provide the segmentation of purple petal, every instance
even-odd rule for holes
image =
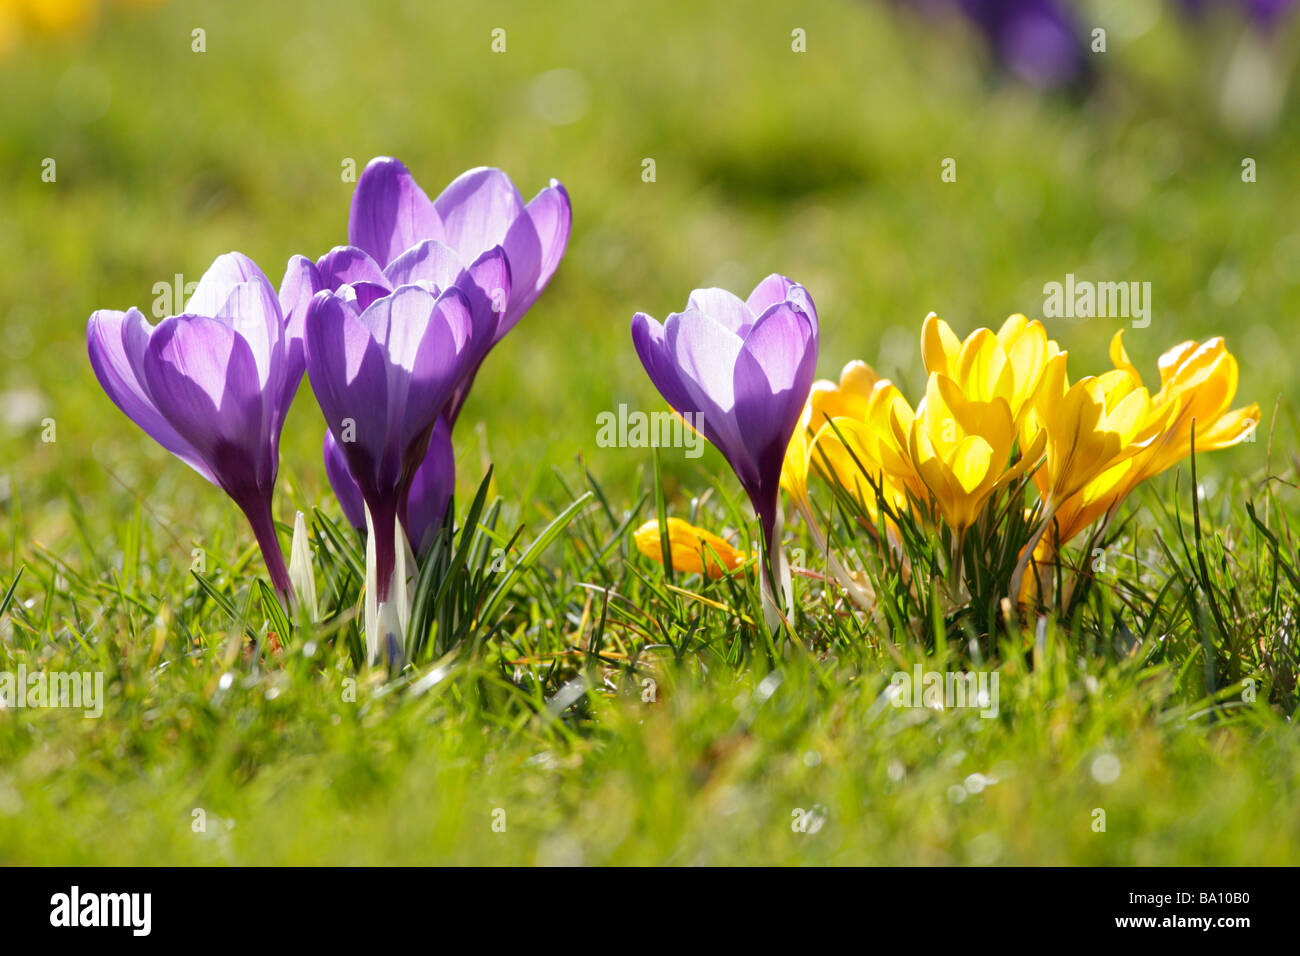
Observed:
[[[682,385],[676,364],[667,349],[664,326],[652,317],[639,311],[633,317],[631,331],[634,345],[647,375],[666,402],[680,414],[693,414],[700,410]]]
[[[383,346],[359,320],[354,305],[325,290],[314,297],[307,312],[305,342],[308,373],[315,396],[354,477],[367,497],[395,487],[400,471],[398,452],[389,445],[389,371]]]
[[[400,161],[387,157],[379,157],[370,161],[359,179],[352,201],[349,219],[349,243],[368,253],[380,267],[386,266],[407,249],[426,239],[444,239],[444,227],[437,210]]]
[[[773,273],[760,281],[746,300],[746,304],[755,317],[763,314],[767,309],[776,304],[786,301],[790,290],[797,286],[792,280],[779,274]]]
[[[266,399],[261,391],[256,360],[248,342],[228,325],[214,318],[188,314],[164,319],[151,338],[143,359],[144,380],[159,410],[176,431],[202,457],[221,486],[242,506],[271,493],[276,467]]]
[[[216,478],[195,449],[182,438],[155,406],[142,379],[141,369],[144,352],[154,329],[136,308],[124,312],[98,310],[88,319],[87,342],[91,365],[102,387],[117,407],[164,448],[184,461],[210,482],[217,483]]]
[[[322,287],[319,273],[314,263],[302,256],[294,256],[289,261],[280,286],[279,301],[285,325],[286,345],[283,386],[278,398],[277,406],[282,420],[295,396],[305,370],[305,351],[303,342],[306,313],[312,297]]]
[[[256,364],[260,388],[264,392],[271,385],[275,386],[275,395],[279,396],[283,364],[285,330],[278,295],[264,276],[234,286],[220,309],[211,316],[229,326],[246,341],[250,348]]]
[[[503,242],[511,228],[525,212],[525,204],[517,188],[505,173],[495,168],[480,167],[464,172],[445,188],[433,204],[444,226],[446,244],[457,251],[463,260],[473,260],[483,251]],[[442,238],[431,236],[423,236],[419,238]]]
[[[774,273],[763,280],[757,285],[749,297],[747,303],[755,317],[759,317],[776,306],[788,301],[796,306],[809,317],[815,330],[817,326],[817,313],[811,297],[805,288],[787,277]]]
[[[337,246],[324,255],[317,263],[322,288],[336,290],[343,285],[364,282],[374,283],[387,288],[392,287],[378,263],[365,251],[355,246]]]
[[[735,412],[735,365],[743,344],[742,340],[727,328],[702,312],[689,310],[683,313],[671,315],[665,324],[665,340],[668,354],[677,366],[680,380],[693,405],[702,415],[705,435],[727,459],[747,487],[757,478],[746,440],[738,424]]]
[[[193,314],[212,317],[217,315],[236,286],[255,280],[268,281],[262,271],[249,257],[237,252],[231,252],[217,257],[200,279],[193,294],[186,305],[184,311]]]
[[[525,215],[516,220],[505,235],[504,245],[510,264],[514,285],[510,303],[497,338],[508,332],[536,301],[554,274],[567,248],[571,225],[571,206],[567,192],[559,181],[552,179],[550,184],[528,203]]]
[[[384,278],[391,288],[423,281],[440,290],[453,284],[463,269],[463,264],[457,252],[439,241],[431,239],[420,242],[407,249],[384,269]]]
[[[430,545],[444,518],[455,484],[455,458],[450,429],[444,418],[439,418],[431,435],[425,457],[415,474],[409,492],[406,512],[405,525],[412,549],[418,557]]]
[[[375,283],[359,281],[353,284],[341,286],[335,293],[339,298],[354,305],[358,313],[362,312],[376,301],[392,294],[393,289]]]
[[[474,360],[475,367],[483,356],[505,333],[502,316],[513,293],[512,267],[502,246],[496,246],[484,253],[456,277],[453,284],[465,294],[469,302],[474,323],[475,351],[479,353]]]
[[[473,320],[468,299],[461,291],[453,287],[439,296],[425,325],[410,351],[409,379],[402,406],[402,434],[409,439],[426,433],[440,415],[466,370],[466,359],[473,333]],[[394,317],[400,314],[402,302],[394,301]],[[396,301],[404,291],[415,287],[406,287],[391,297]]]
[[[767,311],[744,342],[736,361],[734,371],[735,417],[757,467],[760,486],[765,489],[778,480],[785,452],[806,400],[815,371],[817,352],[815,332],[809,317],[789,304],[782,304]]]
[[[731,292],[718,288],[695,289],[688,298],[687,310],[694,310],[703,313],[736,335],[743,339],[753,325],[758,313],[751,310],[748,305]]]
[[[327,429],[325,434],[323,452],[326,473],[332,489],[349,524],[360,532],[365,530],[364,500],[360,489],[350,473],[345,457],[334,436],[333,432]]]

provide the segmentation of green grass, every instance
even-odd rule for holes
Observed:
[[[0,384],[0,600],[21,572],[0,623],[0,668],[104,670],[109,694],[102,719],[56,710],[0,712],[0,863],[1296,863],[1300,836],[1297,715],[1297,440],[1291,342],[1300,326],[1300,207],[1293,179],[1300,141],[1294,96],[1271,135],[1237,139],[1203,106],[1216,62],[1207,42],[1168,17],[1136,38],[1114,29],[1100,87],[1084,102],[1048,98],[990,80],[970,38],[895,18],[875,3],[824,3],[807,10],[684,1],[659,4],[398,3],[362,16],[355,4],[176,3],[123,15],[78,41],[32,43],[1,64],[0,315],[7,349]],[[892,658],[879,627],[801,576],[795,642],[773,646],[762,634],[750,577],[672,580],[631,546],[629,530],[657,513],[650,450],[596,448],[596,414],[618,406],[660,407],[631,347],[627,324],[637,308],[662,317],[702,284],[745,288],[775,269],[808,285],[822,314],[822,377],[860,356],[920,397],[919,320],[934,308],[961,332],[1042,307],[1042,285],[1066,275],[1153,282],[1154,321],[1124,339],[1145,375],[1173,342],[1223,333],[1243,366],[1240,398],[1266,410],[1259,441],[1197,459],[1199,502],[1186,464],[1142,489],[1099,586],[1070,620],[997,637],[917,624]],[[231,504],[126,421],[100,391],[84,354],[84,321],[95,307],[149,306],[154,282],[196,278],[216,254],[237,247],[278,279],[284,260],[343,242],[350,189],[341,162],[397,154],[431,192],[472,164],[502,165],[529,196],[556,175],[574,199],[574,236],[555,283],[484,367],[457,431],[460,518],[491,464],[487,531],[448,588],[463,596],[507,583],[494,609],[450,647],[434,644],[395,683],[353,668],[355,590],[341,548],[317,549],[326,623],[269,638],[254,541]],[[667,513],[754,536],[736,481],[712,450],[696,462],[665,450],[661,478]],[[925,670],[999,669],[998,717],[890,707],[889,676],[920,661]],[[319,457],[324,424],[305,384],[284,433],[277,518],[315,507],[337,520]],[[588,110],[571,126],[548,126],[533,109],[535,75],[562,67],[586,78]],[[1103,368],[1114,321],[1048,323],[1077,373]],[[517,563],[557,515],[591,492],[530,568]],[[787,542],[821,567],[803,527],[791,520]],[[508,53],[490,53],[489,30],[507,28]],[[808,30],[808,54],[789,52],[794,26]],[[206,28],[208,53],[189,52],[193,27]],[[943,158],[958,159],[958,182],[939,182]],[[40,182],[42,158],[58,160],[58,182]],[[1244,156],[1258,161],[1258,183],[1240,182]],[[194,548],[205,552],[203,583],[189,572]],[[510,545],[500,572],[488,571],[493,548]],[[643,158],[656,159],[657,182],[641,182]]]

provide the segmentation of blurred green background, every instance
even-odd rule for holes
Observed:
[[[98,387],[84,352],[84,322],[95,308],[151,307],[154,283],[197,278],[217,254],[236,248],[252,256],[277,283],[291,254],[317,256],[344,240],[351,189],[342,166],[386,153],[402,158],[432,196],[465,167],[501,166],[529,198],[553,176],[568,186],[574,214],[570,248],[549,291],[487,361],[456,434],[462,481],[476,481],[491,460],[506,499],[559,496],[549,471],[582,460],[600,480],[630,498],[649,451],[595,448],[596,414],[618,406],[661,407],[630,346],[629,319],[640,308],[662,318],[696,287],[717,284],[743,293],[768,272],[783,271],[811,289],[822,318],[821,376],[833,377],[849,358],[866,358],[918,399],[922,386],[917,341],[921,319],[935,309],[963,333],[1017,311],[1041,315],[1044,283],[1076,277],[1153,283],[1153,322],[1125,336],[1131,354],[1152,380],[1158,353],[1184,338],[1224,334],[1242,363],[1241,401],[1259,400],[1269,426],[1276,396],[1297,397],[1291,366],[1300,285],[1296,98],[1288,92],[1270,121],[1246,128],[1218,107],[1227,63],[1246,32],[1235,20],[1192,26],[1157,0],[1082,5],[1081,21],[1107,26],[1108,51],[1092,56],[1098,79],[1091,90],[1046,94],[998,75],[972,31],[873,2],[549,2],[267,3],[222,1],[107,7],[97,21],[65,37],[24,36],[0,62],[0,323],[0,501],[20,553],[30,540],[76,563],[73,512],[83,508],[90,533],[109,533],[142,499],[172,537],[244,533],[233,507],[118,414]],[[278,518],[329,496],[318,451],[325,426],[305,384],[284,433]],[[1106,345],[1123,320],[1048,321],[1079,375],[1107,368]],[[705,488],[696,470],[719,471],[720,458],[687,461],[674,451],[665,462],[687,495]],[[1264,461],[1264,441],[1214,456],[1210,469],[1250,470]],[[1295,47],[1293,23],[1267,43],[1272,65],[1285,78]],[[1257,183],[1241,182],[1244,157],[1257,161]],[[957,182],[940,181],[944,158],[957,160]],[[57,161],[57,182],[41,181],[44,158]],[[505,29],[506,52],[492,52],[493,29]],[[57,441],[42,442],[43,419],[55,420]],[[806,31],[806,53],[792,51],[793,30]],[[205,53],[192,51],[194,29],[205,30]],[[655,160],[655,182],[643,182],[643,160]]]

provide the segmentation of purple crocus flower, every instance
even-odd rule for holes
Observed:
[[[778,564],[779,481],[786,450],[807,398],[815,372],[819,333],[815,307],[805,288],[776,273],[761,281],[745,301],[722,289],[694,290],[683,312],[671,314],[663,324],[642,312],[632,319],[632,338],[645,370],[667,403],[697,426],[731,464],[760,521],[764,543],[775,580]]]
[[[455,286],[439,290],[426,283],[402,284],[390,293],[363,282],[316,294],[307,311],[305,334],[307,371],[319,404],[370,516],[369,548],[373,548],[374,576],[369,582],[368,600],[376,601],[378,618],[388,630],[387,609],[392,608],[394,580],[400,577],[397,526],[410,527],[408,497],[437,422],[472,357],[478,352],[478,335],[491,335],[495,328],[475,326],[470,296]],[[378,654],[380,637],[368,613],[367,634],[372,661]]]
[[[199,282],[183,314],[166,317],[154,328],[138,309],[95,311],[87,322],[89,360],[102,386],[114,403],[145,432],[211,482],[223,488],[245,514],[255,534],[274,586],[289,602],[292,588],[274,527],[271,504],[278,467],[278,447],[283,422],[306,367],[302,333],[308,302],[320,282],[312,261],[297,255],[289,262],[279,295],[252,259],[234,252],[218,257]]]
[[[413,553],[418,556],[430,545],[433,535],[441,525],[454,490],[455,476],[455,460],[450,431],[444,419],[439,418],[431,435],[424,460],[417,469],[409,490],[404,525]],[[331,431],[326,431],[324,443],[324,458],[327,476],[348,522],[359,532],[364,533],[366,528],[364,504],[360,488],[352,477],[342,450]]]
[[[445,416],[453,427],[478,368],[489,349],[519,321],[549,283],[567,247],[571,220],[569,197],[563,186],[554,179],[527,204],[509,177],[499,169],[480,167],[463,173],[431,201],[401,162],[385,156],[371,160],[359,179],[352,200],[348,226],[349,246],[334,249],[318,263],[327,289],[359,281],[395,285],[411,280],[411,268],[439,274],[444,288],[459,271],[472,269],[496,248],[503,252],[510,281],[508,287],[478,283],[479,290],[501,315],[493,336],[482,344],[482,353],[474,357],[464,381],[458,384]]]

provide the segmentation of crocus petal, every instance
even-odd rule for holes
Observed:
[[[396,481],[400,472],[399,452],[389,440],[389,373],[384,348],[360,320],[352,304],[324,290],[313,298],[307,314],[305,342],[308,374],[317,400],[355,479],[367,494]]]
[[[476,355],[472,363],[475,367],[486,352],[508,331],[503,317],[513,294],[513,276],[511,263],[503,247],[496,246],[482,254],[456,278],[454,285],[465,294],[469,302],[474,322],[476,345],[482,354]]]
[[[414,435],[424,431],[428,423],[437,420],[466,369],[466,356],[471,350],[474,326],[469,298],[454,286],[439,296],[427,321],[426,329],[411,357],[410,376],[403,409],[403,433]]]
[[[510,229],[525,212],[525,204],[518,190],[508,176],[497,168],[479,167],[464,172],[445,188],[432,204],[443,224],[446,244],[457,251],[463,259],[476,257],[481,251],[503,242]],[[431,232],[417,238],[443,238]]]
[[[568,193],[558,180],[552,179],[549,186],[539,192],[528,204],[524,214],[509,228],[502,241],[510,263],[513,280],[511,299],[497,338],[504,335],[535,302],[552,278],[567,248],[571,225],[571,207]]]
[[[268,429],[267,401],[262,393],[256,360],[249,343],[230,326],[214,318],[189,314],[164,319],[152,336],[143,359],[144,379],[156,405],[179,435],[205,459],[218,482],[237,502],[244,504],[268,493],[275,479],[275,460]]]
[[[444,518],[455,484],[455,459],[450,427],[440,417],[430,438],[425,458],[417,470],[410,488],[405,521],[408,539],[417,557],[430,545]]]
[[[429,286],[435,294],[452,286],[457,287],[469,298],[474,319],[476,345],[483,354],[476,355],[472,364],[476,366],[486,352],[503,333],[499,326],[500,317],[510,300],[512,285],[511,265],[503,248],[498,245],[486,251],[466,268],[457,253],[436,240],[428,240],[408,250],[384,271],[392,287],[416,283]]]
[[[791,290],[797,287],[796,283],[782,275],[774,273],[761,280],[744,302],[754,316],[759,316],[772,306],[787,300]]]
[[[749,446],[764,484],[771,484],[771,476],[778,473],[784,453],[803,408],[815,373],[816,349],[807,347],[815,338],[809,317],[792,306],[783,304],[765,315],[745,340],[736,359],[734,369],[735,418],[740,432]]]
[[[682,384],[675,362],[667,350],[664,326],[648,314],[638,312],[633,317],[631,329],[634,346],[645,370],[652,383],[670,406],[683,415],[697,413],[699,409]]]
[[[271,383],[272,374],[282,373],[285,331],[278,295],[267,279],[260,277],[234,286],[220,309],[210,315],[230,327],[247,342],[256,363],[260,390],[266,390]]]
[[[352,527],[361,532],[366,527],[364,501],[359,487],[350,472],[342,450],[334,437],[333,432],[327,429],[324,440],[323,455],[327,477],[346,519]]]
[[[950,376],[954,374],[953,366],[961,349],[962,344],[945,321],[941,319],[934,313],[929,313],[924,321],[922,329],[921,352],[924,366],[927,372],[934,372]]]
[[[690,405],[702,414],[705,436],[722,452],[747,488],[757,484],[757,469],[748,452],[748,443],[742,436],[735,414],[735,366],[743,343],[739,337],[704,313],[689,310],[670,316],[665,325],[665,340],[668,355],[677,367],[680,381]]]
[[[385,285],[381,285],[371,282],[359,281],[349,285],[341,286],[336,293],[339,298],[352,304],[358,313],[363,311],[376,301],[390,295],[393,290]]]
[[[92,367],[102,387],[117,407],[164,448],[184,461],[210,482],[217,483],[217,479],[199,454],[172,426],[156,407],[142,378],[141,365],[153,328],[136,308],[124,312],[101,310],[91,315],[87,329],[87,345]]]
[[[277,406],[281,417],[286,414],[305,371],[305,349],[303,343],[306,313],[312,297],[322,288],[320,276],[314,262],[297,254],[289,260],[279,291],[279,303],[284,322],[286,346],[284,368],[284,379]]]
[[[341,286],[364,282],[373,283],[387,289],[393,288],[383,270],[371,255],[364,250],[355,246],[337,246],[324,255],[317,263],[322,288],[336,290]]]
[[[425,435],[441,412],[464,369],[464,354],[474,331],[468,298],[454,286],[436,297],[421,285],[407,285],[375,303],[358,317],[358,321],[386,350],[387,394],[393,416],[390,426],[390,438],[398,443],[397,454],[405,456],[411,443]]]
[[[185,308],[187,313],[208,316],[216,316],[226,302],[235,286],[255,280],[268,281],[260,268],[249,257],[237,252],[231,252],[217,257],[200,279]]]
[[[430,239],[418,243],[406,250],[384,269],[383,275],[391,289],[405,284],[426,283],[435,290],[440,290],[453,284],[463,268],[462,260],[457,252],[438,240]]]
[[[381,268],[387,265],[409,248],[426,239],[444,239],[444,229],[438,211],[401,162],[389,157],[379,157],[370,161],[358,181],[351,205],[348,231],[350,244],[367,252]]]
[[[729,291],[717,287],[693,290],[688,300],[687,309],[703,313],[742,339],[746,336],[756,320],[758,313],[753,312],[745,302]]]

